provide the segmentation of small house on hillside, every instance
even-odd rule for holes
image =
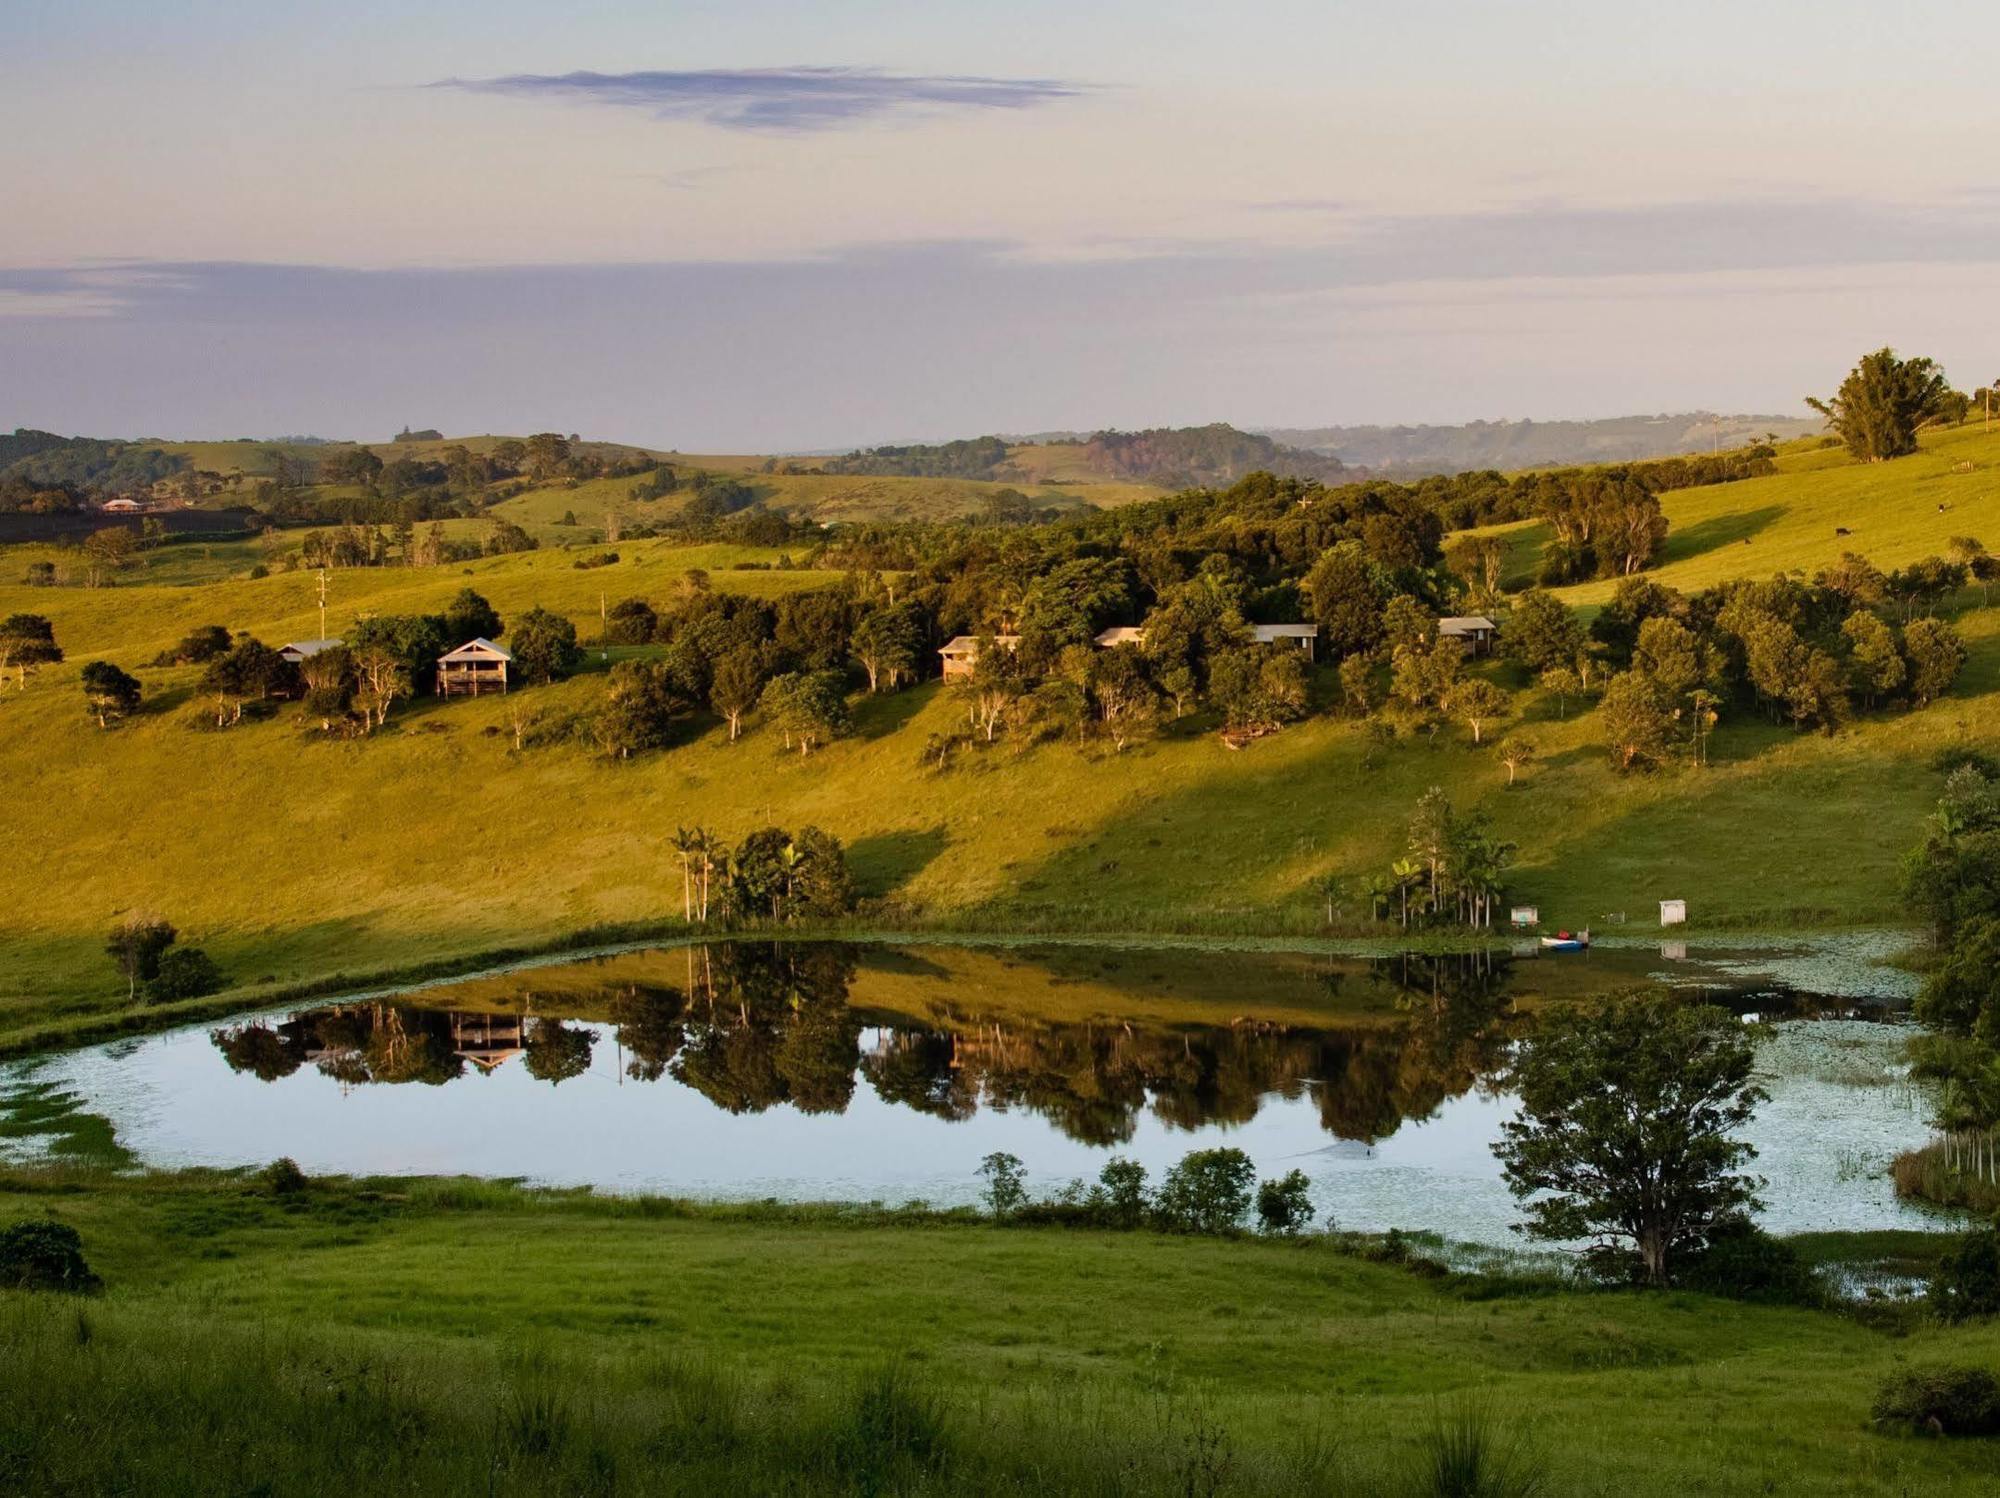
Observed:
[[[1103,631],[1095,637],[1095,643],[1098,647],[1108,649],[1123,645],[1142,646],[1145,639],[1145,632],[1143,628],[1132,626],[1114,626]]]
[[[130,497],[121,496],[104,501],[100,507],[105,514],[140,514],[147,508],[142,502]]]
[[[310,657],[315,656],[327,650],[341,647],[345,643],[340,638],[303,640],[289,643],[280,648],[279,653],[284,660],[295,665]]]
[[[1495,622],[1484,616],[1456,616],[1440,619],[1438,627],[1440,637],[1458,641],[1468,654],[1476,656],[1490,656],[1497,631]]]
[[[950,681],[969,676],[976,665],[980,651],[980,637],[959,634],[940,649],[943,680]],[[996,645],[1011,652],[1018,647],[1019,635],[1000,635],[992,637]]]
[[[437,692],[440,697],[459,695],[476,695],[507,691],[511,654],[485,638],[476,638],[440,658],[438,663]]]
[[[1288,643],[1304,651],[1309,661],[1315,659],[1318,628],[1317,624],[1256,624],[1252,626],[1253,639],[1260,644]]]

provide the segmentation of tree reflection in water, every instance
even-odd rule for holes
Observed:
[[[213,1042],[231,1069],[273,1082],[309,1065],[345,1085],[444,1082],[491,1073],[515,1058],[536,1079],[556,1084],[587,1072],[609,1026],[627,1078],[643,1083],[671,1077],[731,1113],[756,1113],[784,1104],[804,1113],[843,1113],[863,1078],[883,1101],[940,1118],[964,1119],[980,1108],[1028,1110],[1082,1143],[1111,1146],[1130,1139],[1146,1110],[1175,1129],[1248,1122],[1268,1097],[1312,1095],[1326,1130],[1340,1138],[1373,1142],[1498,1075],[1516,1018],[1507,996],[1508,959],[1491,953],[1417,954],[1326,967],[1318,973],[1316,998],[1363,1012],[1332,1012],[1323,1027],[1242,1018],[1210,1025],[1115,1017],[1068,1021],[979,1010],[945,988],[930,1019],[851,1006],[859,949],[848,944],[745,942],[687,949],[685,983],[629,982],[590,992],[538,993],[526,983],[513,1011],[434,1008],[387,1000],[309,1010],[278,1024],[249,1023],[213,1031]]]

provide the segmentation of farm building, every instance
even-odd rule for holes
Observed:
[[[1256,624],[1252,626],[1253,637],[1258,644],[1288,643],[1304,651],[1309,661],[1315,658],[1318,628],[1316,624]]]
[[[330,649],[341,647],[345,643],[340,638],[305,640],[287,643],[278,651],[282,658],[290,663],[295,664]]]
[[[437,692],[439,696],[478,695],[495,691],[503,693],[507,690],[511,654],[485,638],[476,638],[440,658],[438,663]]]
[[[943,680],[950,681],[969,676],[975,667],[980,651],[980,638],[969,635],[958,635],[940,649]],[[1000,635],[992,637],[999,647],[1012,651],[1019,645],[1019,635]]]
[[[1497,630],[1495,623],[1485,616],[1455,616],[1441,619],[1438,626],[1440,637],[1458,640],[1470,655],[1485,656],[1491,653]]]

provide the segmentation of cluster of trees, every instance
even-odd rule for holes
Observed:
[[[1940,367],[1931,358],[1899,358],[1894,350],[1886,347],[1863,356],[1831,399],[1808,397],[1806,404],[1823,415],[1854,457],[1867,462],[1881,462],[1916,451],[1918,431],[1931,424],[1954,424],[1967,418],[1972,398],[1952,388]]]
[[[1704,764],[1710,734],[1726,706],[1801,728],[1834,729],[1862,710],[1925,706],[1950,688],[1965,660],[1965,646],[1954,628],[1933,613],[1952,591],[1994,574],[1995,566],[1976,539],[1954,543],[1965,559],[1932,558],[1886,574],[1851,552],[1810,580],[1783,574],[1767,582],[1737,581],[1689,596],[1645,578],[1627,578],[1588,628],[1554,596],[1533,590],[1516,598],[1501,630],[1502,649],[1532,671],[1565,711],[1569,698],[1601,693],[1600,719],[1615,763],[1622,770],[1653,768],[1676,758]]]
[[[499,516],[488,516],[490,529],[485,541],[451,538],[435,520],[422,529],[407,519],[386,525],[358,524],[348,520],[332,531],[311,531],[302,538],[298,560],[306,567],[346,568],[392,566],[435,566],[539,549],[537,540],[518,524]]]
[[[1046,1199],[1030,1199],[1023,1162],[1011,1153],[997,1152],[984,1157],[979,1170],[988,1211],[998,1220],[1035,1224],[1053,1222],[1127,1230],[1145,1227],[1172,1233],[1219,1235],[1236,1232],[1254,1204],[1260,1229],[1267,1234],[1293,1236],[1308,1227],[1316,1215],[1308,1177],[1299,1169],[1259,1183],[1253,1161],[1241,1150],[1226,1147],[1192,1151],[1168,1170],[1157,1189],[1148,1191],[1146,1169],[1136,1161],[1116,1156],[1105,1164],[1094,1184],[1075,1179]]]
[[[142,991],[150,1002],[168,1002],[202,997],[220,990],[226,983],[225,975],[202,948],[178,944],[178,933],[171,924],[155,916],[132,913],[111,930],[105,948],[121,975],[128,979],[128,998],[136,1002]]]
[[[1442,787],[1432,787],[1420,799],[1410,824],[1405,853],[1386,874],[1368,878],[1362,891],[1374,920],[1395,920],[1403,927],[1426,924],[1460,924],[1489,929],[1504,894],[1504,876],[1517,851],[1516,844],[1495,837],[1485,813],[1457,814]]]

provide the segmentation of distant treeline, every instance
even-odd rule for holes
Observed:
[[[1230,483],[1258,471],[1331,482],[1354,476],[1339,460],[1283,445],[1266,436],[1244,432],[1222,422],[1200,427],[1125,432],[1101,430],[1082,442],[1082,466],[1100,477],[1177,488]],[[823,461],[825,473],[1020,481],[1028,477],[1012,460],[1008,443],[995,435],[940,444],[881,447]]]
[[[43,512],[80,509],[92,494],[143,491],[191,466],[187,457],[149,446],[113,440],[63,436],[29,429],[18,429],[10,435],[0,435],[0,512]]]
[[[1760,441],[1793,439],[1823,430],[1818,418],[1695,412],[1565,421],[1476,421],[1458,425],[1338,426],[1270,429],[1268,435],[1279,442],[1332,455],[1371,472],[1407,478],[1493,468],[1516,469],[1596,463],[1623,463],[1737,447]]]

